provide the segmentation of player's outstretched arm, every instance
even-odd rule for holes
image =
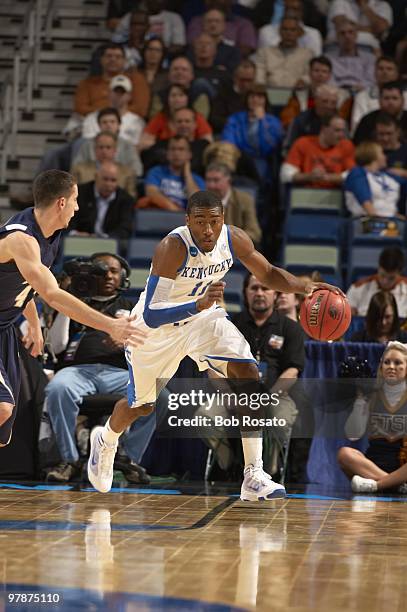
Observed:
[[[25,347],[34,358],[42,354],[44,343],[43,336],[35,302],[32,298],[27,304],[23,312],[24,315],[28,323],[28,332],[22,337],[22,341]]]
[[[143,343],[146,334],[137,328],[133,317],[125,317],[116,319],[102,314],[86,305],[81,301],[59,287],[55,278],[48,268],[42,264],[40,257],[40,250],[36,240],[19,232],[15,232],[3,240],[6,251],[10,258],[14,260],[20,272],[28,283],[44,300],[50,306],[82,324],[105,332],[118,342],[125,342],[131,346],[137,346]]]
[[[230,226],[233,248],[236,256],[251,273],[261,282],[268,287],[277,291],[288,293],[300,293],[309,295],[314,291],[318,289],[328,289],[343,295],[342,291],[338,288],[330,284],[319,282],[307,282],[296,277],[284,269],[274,266],[266,260],[264,256],[256,250],[252,241],[244,231],[234,226]]]

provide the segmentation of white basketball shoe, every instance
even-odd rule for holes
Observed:
[[[249,464],[244,471],[244,478],[241,489],[240,499],[243,501],[264,501],[279,498],[283,498],[287,495],[284,486],[273,481],[270,475],[263,471],[262,462],[257,465]]]
[[[366,478],[356,475],[354,475],[351,481],[351,487],[353,492],[360,493],[373,493],[377,492],[377,483],[375,480]]]
[[[90,454],[88,462],[87,471],[89,480],[96,490],[100,492],[107,492],[111,489],[113,478],[113,470],[114,460],[117,448],[117,443],[114,445],[107,445],[103,440],[101,434],[104,427],[98,426],[93,429],[90,436]]]

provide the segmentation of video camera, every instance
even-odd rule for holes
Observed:
[[[78,258],[67,261],[63,267],[64,272],[71,278],[71,283],[68,289],[71,293],[79,298],[91,298],[99,294],[99,280],[106,277],[109,268],[105,262],[99,261],[90,261],[83,258]]]

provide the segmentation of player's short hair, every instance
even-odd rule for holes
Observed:
[[[403,252],[401,248],[395,246],[393,247],[387,247],[382,250],[379,257],[378,263],[379,267],[383,268],[387,272],[393,272],[395,271],[402,272],[405,264],[405,260]]]
[[[33,190],[34,208],[46,208],[54,203],[58,199],[62,197],[68,198],[71,194],[76,182],[75,178],[69,173],[61,170],[52,169],[40,173],[35,179],[33,185]]]
[[[223,207],[222,200],[214,193],[210,191],[196,191],[188,200],[186,211],[189,215],[196,208],[220,208],[223,213]]]

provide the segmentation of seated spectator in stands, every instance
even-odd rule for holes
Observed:
[[[345,138],[346,134],[346,122],[336,114],[332,116],[322,119],[320,132],[318,136],[304,136],[295,141],[281,167],[281,182],[311,187],[328,188],[335,188],[341,186],[343,182],[343,173],[352,168],[355,164],[354,155],[354,147],[351,141]]]
[[[295,141],[302,136],[318,135],[321,127],[321,120],[325,117],[331,116],[337,112],[339,89],[331,85],[325,84],[320,86],[315,90],[314,101],[314,107],[300,113],[293,121],[290,125],[284,143],[284,150],[288,151]]]
[[[215,45],[215,57],[214,62],[216,66],[222,67],[230,72],[236,68],[241,58],[239,48],[235,45],[233,41],[228,40],[225,34],[226,24],[226,17],[224,11],[214,8],[206,11],[203,17],[203,34],[209,35]],[[195,42],[202,35],[198,35],[194,40],[192,44],[194,48],[196,57]]]
[[[79,82],[75,92],[74,107],[74,111],[80,115],[85,116],[109,105],[110,82],[112,78],[118,75],[124,74],[125,57],[123,48],[119,45],[113,43],[109,43],[105,45],[101,58],[101,62],[103,73],[99,76],[91,76]],[[133,70],[131,73],[126,74],[132,83],[132,94],[129,104],[129,110],[134,113],[142,117],[146,117],[150,102],[150,95],[149,88],[144,76]]]
[[[242,57],[246,57],[251,53],[255,51],[257,47],[257,37],[255,28],[249,19],[233,13],[232,8],[233,0],[205,0],[206,9],[217,9],[223,11],[226,16],[226,24],[224,34],[225,38],[233,42],[240,51]],[[196,37],[203,31],[203,26],[204,16],[200,16],[193,17],[188,25],[187,32],[188,43],[191,44]]]
[[[279,28],[281,40],[278,46],[261,48],[257,51],[255,60],[256,68],[256,81],[269,87],[281,87],[292,88],[303,75],[307,73],[309,62],[313,55],[312,51],[298,46],[298,41],[302,34],[302,30],[299,23],[298,19],[290,17],[284,17]]]
[[[382,112],[376,119],[375,141],[382,147],[387,161],[387,172],[407,179],[407,142],[401,143],[400,132],[400,127],[395,118]]]
[[[229,74],[225,66],[216,64],[216,44],[209,34],[203,33],[195,39],[192,48],[191,59],[193,62],[195,75],[196,79],[204,79],[209,86],[211,99],[215,97],[221,84],[225,82],[231,85]]]
[[[303,4],[302,0],[285,0],[284,5],[285,15],[289,15],[298,19],[302,30],[302,34],[298,40],[298,46],[304,48],[310,49],[315,57],[322,54],[322,37],[320,31],[316,28],[304,24],[303,19]],[[262,27],[259,32],[259,41],[258,48],[265,47],[277,47],[281,40],[278,24],[272,23]]]
[[[301,112],[314,108],[316,91],[322,85],[326,84],[331,80],[332,72],[332,66],[330,61],[327,57],[319,56],[311,59],[309,63],[309,76],[304,75],[297,83],[290,98],[280,114],[280,119],[285,129]],[[338,101],[337,103],[339,115],[345,119],[348,112],[348,108],[349,93],[341,89],[338,89]]]
[[[138,151],[131,141],[120,135],[121,119],[119,112],[116,108],[107,108],[97,112],[97,124],[98,128],[96,135],[100,132],[107,132],[113,134],[117,137],[116,152],[114,159],[117,163],[128,166],[135,172],[136,176],[141,176],[143,173],[143,168]],[[75,147],[74,157],[71,165],[74,166],[86,162],[92,162],[96,161],[95,150],[95,142],[93,136],[92,138],[82,139],[78,140],[78,147]]]
[[[171,85],[167,91],[167,95],[164,108],[154,116],[150,120],[144,130],[139,145],[141,151],[150,147],[160,140],[167,140],[176,133],[175,119],[174,118],[177,110],[188,107],[188,92],[183,86],[177,85]],[[195,138],[205,138],[210,142],[212,139],[212,129],[204,117],[198,112],[194,111],[196,126]]]
[[[209,121],[215,133],[221,132],[229,116],[237,112],[245,110],[245,100],[247,91],[252,87],[255,81],[255,65],[251,60],[245,59],[238,65],[233,74],[233,85],[228,81],[221,82],[220,86],[216,95],[211,102],[211,111]]]
[[[278,292],[276,296],[276,303],[275,301],[277,311],[282,314],[294,321],[298,321],[298,315],[299,311],[300,303],[298,296],[294,293],[290,293]]]
[[[191,161],[191,171],[201,175],[204,173],[204,167],[203,158],[205,150],[209,143],[209,135],[200,136],[197,127],[197,114],[192,109],[185,107],[175,111],[173,115],[174,132],[171,136],[176,135],[186,137],[189,142],[192,156]],[[149,170],[152,166],[165,164],[167,159],[166,155],[169,139],[160,139],[153,146],[143,150],[142,157],[145,171]]]
[[[382,111],[394,117],[399,122],[401,129],[401,134],[402,142],[407,141],[407,111],[403,110],[404,106],[404,101],[402,88],[398,82],[387,82],[381,86],[379,98],[379,109],[373,111],[363,116],[357,126],[354,135],[353,140],[356,146],[363,141],[372,140],[374,139],[377,118]]]
[[[405,219],[405,202],[400,202],[401,191],[400,184],[405,180],[395,175],[391,175],[385,172],[386,160],[382,147],[375,142],[363,142],[355,149],[355,158],[357,166],[350,171],[344,182],[345,200],[346,206],[353,216],[360,216],[367,215],[371,216],[388,217],[401,216]],[[403,210],[403,215],[399,215],[398,209]]]
[[[128,370],[123,347],[111,341],[105,333],[80,325],[59,312],[48,332],[48,340],[56,353],[60,356],[61,368],[47,386],[45,390],[47,410],[55,437],[61,461],[47,472],[47,480],[65,482],[80,474],[81,466],[75,435],[78,415],[84,397],[98,393],[127,395]],[[125,286],[123,279],[128,278],[130,271],[126,263],[112,254],[100,254],[92,258],[92,262],[104,265],[106,269],[105,276],[98,277],[98,295],[89,297],[87,303],[93,308],[113,317],[122,316],[131,311],[133,306],[131,302],[121,294],[120,289]]]
[[[380,49],[380,42],[393,23],[393,15],[392,10],[388,3],[382,0],[335,0],[330,3],[328,14],[328,33],[327,38],[328,42],[335,41],[336,27],[344,20],[350,20],[357,25],[358,33],[357,40],[358,44],[372,47],[374,49]]]
[[[233,225],[242,229],[248,234],[255,244],[259,244],[262,236],[261,229],[257,218],[255,202],[252,196],[248,193],[244,191],[233,187],[232,182],[232,175],[230,169],[225,164],[214,162],[208,165],[205,175],[206,189],[215,193],[221,198],[224,208],[224,219],[226,224]]]
[[[354,333],[351,338],[351,342],[371,342],[386,343],[393,339],[402,342],[407,342],[407,332],[401,330],[397,304],[394,295],[388,291],[379,291],[371,297],[366,315],[365,324],[364,329]]]
[[[298,413],[290,391],[304,367],[305,360],[304,335],[300,324],[281,314],[275,307],[276,292],[268,288],[252,275],[248,273],[245,278],[243,288],[245,310],[232,316],[232,321],[247,340],[263,374],[262,380],[270,393],[278,391],[280,396],[280,401],[275,414],[273,409],[273,415],[285,418],[287,426],[292,427]],[[282,444],[289,436],[289,432],[283,427],[277,434]],[[272,467],[267,470],[272,474],[276,472],[275,466],[277,457],[273,451]]]
[[[194,83],[194,72],[192,64],[188,58],[183,56],[179,56],[171,61],[168,74],[169,86],[174,85],[180,85],[186,89],[188,93],[189,103],[195,111],[201,113],[206,119],[209,115],[210,109],[210,101],[209,99],[211,92],[209,85],[205,85],[205,81],[201,80]],[[167,97],[168,87],[153,96],[149,114],[150,118],[154,116],[163,109]]]
[[[185,27],[182,18],[176,13],[172,11],[163,10],[164,0],[145,0],[144,3],[149,16],[149,34],[154,34],[161,37],[170,55],[174,55],[181,52],[186,44],[185,31]],[[119,22],[111,39],[117,43],[126,43],[129,37],[129,30],[131,18],[131,13],[127,13]]]
[[[381,56],[376,59],[375,70],[375,83],[370,87],[358,92],[354,99],[352,110],[351,129],[353,133],[361,118],[372,111],[379,109],[379,92],[381,87],[385,83],[397,81],[399,74],[396,62],[393,58],[385,56]]]
[[[94,143],[95,161],[82,162],[72,167],[71,172],[74,176],[78,184],[87,183],[94,179],[97,169],[105,162],[114,162],[117,149],[117,136],[109,132],[101,132],[94,138]],[[134,172],[129,166],[115,162],[118,170],[118,183],[120,187],[132,195],[136,196],[136,176]]]
[[[365,316],[367,312],[370,301],[373,295],[380,291],[385,292],[391,292],[396,300],[399,314],[402,319],[407,318],[407,277],[402,276],[405,263],[403,251],[398,247],[387,247],[380,253],[378,264],[378,269],[376,274],[366,277],[360,279],[351,285],[347,292],[347,298],[350,304],[352,311],[352,315]]]
[[[338,47],[325,53],[332,63],[332,74],[334,82],[338,87],[350,88],[354,91],[358,91],[374,85],[374,76],[375,58],[372,53],[358,49],[356,42],[357,36],[357,28],[356,24],[346,19],[342,19],[336,26],[336,34],[338,43]]]
[[[220,138],[235,145],[238,149],[251,156],[254,160],[260,177],[265,178],[269,172],[269,157],[278,151],[282,137],[282,130],[280,121],[269,112],[266,88],[261,85],[255,85],[246,93],[246,110],[233,114],[228,120]]]
[[[389,489],[395,489],[402,493],[406,494],[407,464],[401,465],[400,458],[404,438],[407,432],[405,427],[406,403],[407,347],[400,342],[393,341],[388,343],[382,355],[377,374],[377,388],[369,397],[359,390],[353,405],[353,409],[345,424],[345,433],[350,440],[358,440],[367,434],[369,438],[369,445],[365,453],[348,446],[341,447],[338,452],[338,463],[347,476],[351,479],[352,490],[357,493],[372,493]]]
[[[74,235],[93,235],[105,237],[113,237],[123,239],[129,237],[131,233],[134,198],[118,186],[118,165],[113,162],[103,162],[98,169],[94,180],[78,186],[78,201],[79,209],[69,226]]]
[[[162,39],[157,36],[152,36],[144,42],[144,45],[141,51],[141,61],[138,67],[138,71],[143,74],[150,88],[151,95],[153,95],[165,88],[168,84],[168,71],[163,68],[163,63],[166,57],[166,50]]]
[[[167,153],[168,164],[154,167],[148,172],[145,178],[145,188],[146,198],[142,198],[142,202],[138,203],[143,207],[156,207],[171,210],[185,210],[187,203],[189,197],[198,190],[205,189],[205,182],[201,177],[191,172],[190,165],[192,156],[190,146],[188,139],[182,136],[173,136],[169,141]]]
[[[138,115],[129,110],[129,105],[132,93],[132,82],[126,75],[117,75],[111,79],[109,87],[109,107],[117,110],[120,117],[120,128],[118,136],[130,142],[134,145],[138,144],[140,137],[145,125],[144,120]],[[105,124],[102,129],[99,117],[100,111],[95,111],[85,117],[82,128],[82,136],[88,139],[93,138],[103,129],[110,130],[106,123],[110,119],[106,112],[102,116]]]

